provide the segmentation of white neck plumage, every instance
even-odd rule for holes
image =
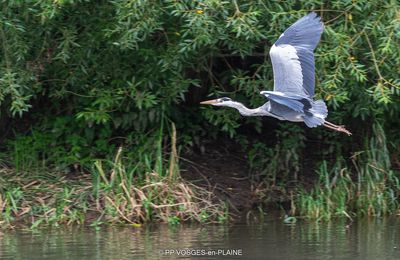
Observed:
[[[230,102],[225,102],[224,101],[223,106],[231,107],[237,109],[241,115],[246,116],[270,116],[275,117],[274,115],[269,112],[269,105],[267,102],[265,105],[255,108],[252,109],[248,108],[241,103],[240,102],[232,101],[228,101]]]

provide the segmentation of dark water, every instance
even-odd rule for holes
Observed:
[[[262,224],[221,226],[180,226],[173,228],[165,226],[134,228],[104,228],[99,231],[86,228],[76,228],[44,230],[36,232],[22,231],[3,231],[0,235],[0,259],[130,259],[175,259],[179,258],[212,259],[333,259],[400,259],[400,217],[389,219],[373,219],[357,221],[350,224],[344,221],[322,224],[308,223],[300,221],[293,225],[283,224],[281,219],[269,220]],[[192,256],[196,254],[206,256]]]

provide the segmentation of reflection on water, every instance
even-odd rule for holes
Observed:
[[[131,228],[104,228],[99,231],[83,228],[42,230],[38,232],[16,231],[3,231],[0,235],[0,259],[175,259],[179,258],[214,259],[350,259],[400,259],[400,219],[373,219],[357,221],[349,225],[343,221],[322,224],[308,223],[300,221],[293,225],[283,224],[281,219],[269,220],[262,224],[223,226],[188,226],[184,225],[172,228],[164,225],[155,227]],[[229,254],[238,254],[243,256],[229,256]]]

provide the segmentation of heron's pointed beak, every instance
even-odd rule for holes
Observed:
[[[214,100],[209,100],[200,102],[200,104],[205,105],[212,105],[218,103],[218,99],[212,99]]]

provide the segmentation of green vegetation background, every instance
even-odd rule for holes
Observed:
[[[132,169],[133,176],[143,180],[149,171],[167,175],[169,168],[165,170],[165,161],[170,155],[170,143],[176,127],[178,153],[203,147],[204,143],[227,137],[241,144],[247,152],[251,167],[271,182],[279,181],[284,182],[298,174],[305,174],[322,176],[315,188],[336,186],[338,178],[343,181],[344,190],[354,189],[355,195],[368,180],[378,188],[377,195],[391,190],[392,212],[398,206],[395,202],[399,196],[398,175],[393,170],[399,168],[400,122],[400,8],[397,0],[323,1],[213,1],[144,1],[138,0],[120,1],[41,0],[37,1],[1,1],[0,6],[0,118],[2,161],[18,171],[28,171],[40,167],[51,167],[63,171],[71,165],[81,165],[87,169],[99,169],[96,159],[113,159],[119,146],[123,147],[123,163]],[[326,25],[321,41],[316,50],[316,97],[324,99],[329,107],[329,121],[346,125],[354,134],[350,137],[319,128],[310,130],[302,125],[261,118],[242,118],[236,111],[229,109],[202,108],[197,103],[209,97],[229,96],[250,106],[260,106],[265,100],[258,92],[274,88],[272,70],[268,53],[271,46],[285,28],[310,11],[316,11]],[[303,197],[314,201],[316,195],[307,191]],[[364,181],[359,173],[370,170],[373,177],[366,173]],[[343,206],[352,198],[344,194]],[[307,159],[313,161],[306,166],[301,162]],[[306,199],[298,205],[307,204]],[[329,207],[330,202],[321,202]],[[254,130],[258,135],[248,133]],[[367,204],[364,210],[370,212]]]

